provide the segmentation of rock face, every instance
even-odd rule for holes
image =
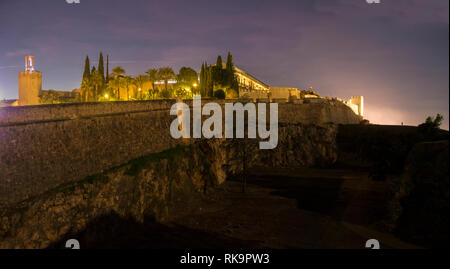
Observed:
[[[163,151],[175,147],[181,141],[170,137],[170,125],[175,116],[170,115],[170,109],[175,100],[155,100],[157,101],[110,102],[67,104],[0,108],[0,170],[3,174],[0,178],[0,207],[10,205],[32,197],[63,184],[82,179],[86,177],[120,165],[132,159],[149,154]],[[279,103],[278,123],[313,124],[320,125],[332,122],[336,124],[359,123],[360,119],[351,109],[342,103],[325,100],[318,103],[299,104]],[[213,100],[223,106],[231,100]],[[186,104],[191,105],[192,101],[185,100]],[[204,104],[212,101],[204,99]]]
[[[416,243],[429,247],[448,247],[449,203],[449,140],[443,141],[418,143],[411,151],[406,161],[405,172],[394,186],[394,195],[391,202],[392,216],[395,231],[399,236]]]
[[[350,108],[341,102],[333,100],[319,99],[315,100],[310,100],[309,103],[305,103],[300,105],[296,104],[285,104],[279,106],[279,113],[282,117],[281,121],[289,123],[319,124],[333,123],[338,124],[358,124],[361,122],[362,118],[354,113]]]
[[[200,140],[188,145],[175,147],[168,150],[143,156],[99,174],[87,177],[83,180],[66,183],[25,201],[0,209],[0,248],[45,248],[66,234],[82,230],[88,223],[96,218],[113,213],[125,218],[131,218],[141,222],[150,215],[160,222],[170,219],[172,206],[178,202],[189,205],[189,197],[207,192],[209,188],[222,183],[228,176],[241,173],[244,159],[247,167],[256,166],[307,166],[331,164],[336,161],[337,153],[335,140],[337,129],[335,125],[321,126],[297,124],[281,124],[279,128],[279,138],[278,147],[273,150],[258,150],[258,141],[249,139],[243,140],[236,139],[232,140],[220,139]]]

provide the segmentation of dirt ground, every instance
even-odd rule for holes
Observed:
[[[184,205],[185,201],[180,201],[171,215],[175,216],[168,222],[163,224],[148,220],[143,224],[120,220],[111,216],[92,224],[83,232],[76,236],[85,248],[263,248],[340,249],[344,248],[359,249],[365,248],[365,242],[369,239],[377,239],[380,243],[381,248],[417,248],[417,246],[403,242],[390,234],[378,230],[379,221],[385,212],[383,200],[387,198],[387,183],[370,180],[365,172],[346,169],[313,169],[309,168],[281,169],[272,169],[258,168],[250,171],[246,177],[245,192],[243,192],[242,177],[231,179],[206,195],[191,199],[189,208]]]
[[[383,200],[387,197],[387,183],[369,179],[366,172],[341,169],[270,169],[258,168],[252,170],[246,178],[245,193],[241,177],[229,181],[215,191],[215,195],[208,196],[199,203],[197,209],[191,213],[173,220],[173,224],[241,240],[258,248],[365,248],[365,241],[373,238],[378,240],[382,248],[416,248],[416,246],[403,242],[390,234],[378,231],[377,227],[385,211]]]

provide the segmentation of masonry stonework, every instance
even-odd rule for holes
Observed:
[[[174,100],[122,102],[70,104],[0,108],[0,169],[2,177],[0,179],[0,205],[21,201],[64,183],[79,180],[91,175],[99,173],[147,154],[164,151],[187,141],[173,139],[170,135],[170,125],[175,116],[170,116],[170,108]],[[326,104],[279,104],[279,123],[321,124],[332,123],[342,124],[358,123],[360,119],[346,106],[340,102]],[[192,105],[192,100],[185,103]],[[213,100],[223,104],[224,101]]]

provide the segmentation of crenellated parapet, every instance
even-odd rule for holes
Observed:
[[[19,106],[34,105],[39,105],[39,96],[42,90],[42,73],[34,69],[33,62],[33,56],[26,56],[26,61],[25,70],[18,73],[19,95],[18,104]]]
[[[364,117],[364,96],[350,96],[352,97],[348,100],[343,102],[354,111],[354,113],[361,117]]]

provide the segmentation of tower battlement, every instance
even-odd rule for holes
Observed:
[[[344,101],[345,104],[351,108],[354,112],[356,114],[362,117],[364,116],[364,96],[351,96],[350,100]]]
[[[19,93],[18,106],[34,105],[39,105],[39,96],[42,90],[42,73],[34,69],[34,57],[29,55],[25,57],[25,71],[20,71],[18,75]]]

